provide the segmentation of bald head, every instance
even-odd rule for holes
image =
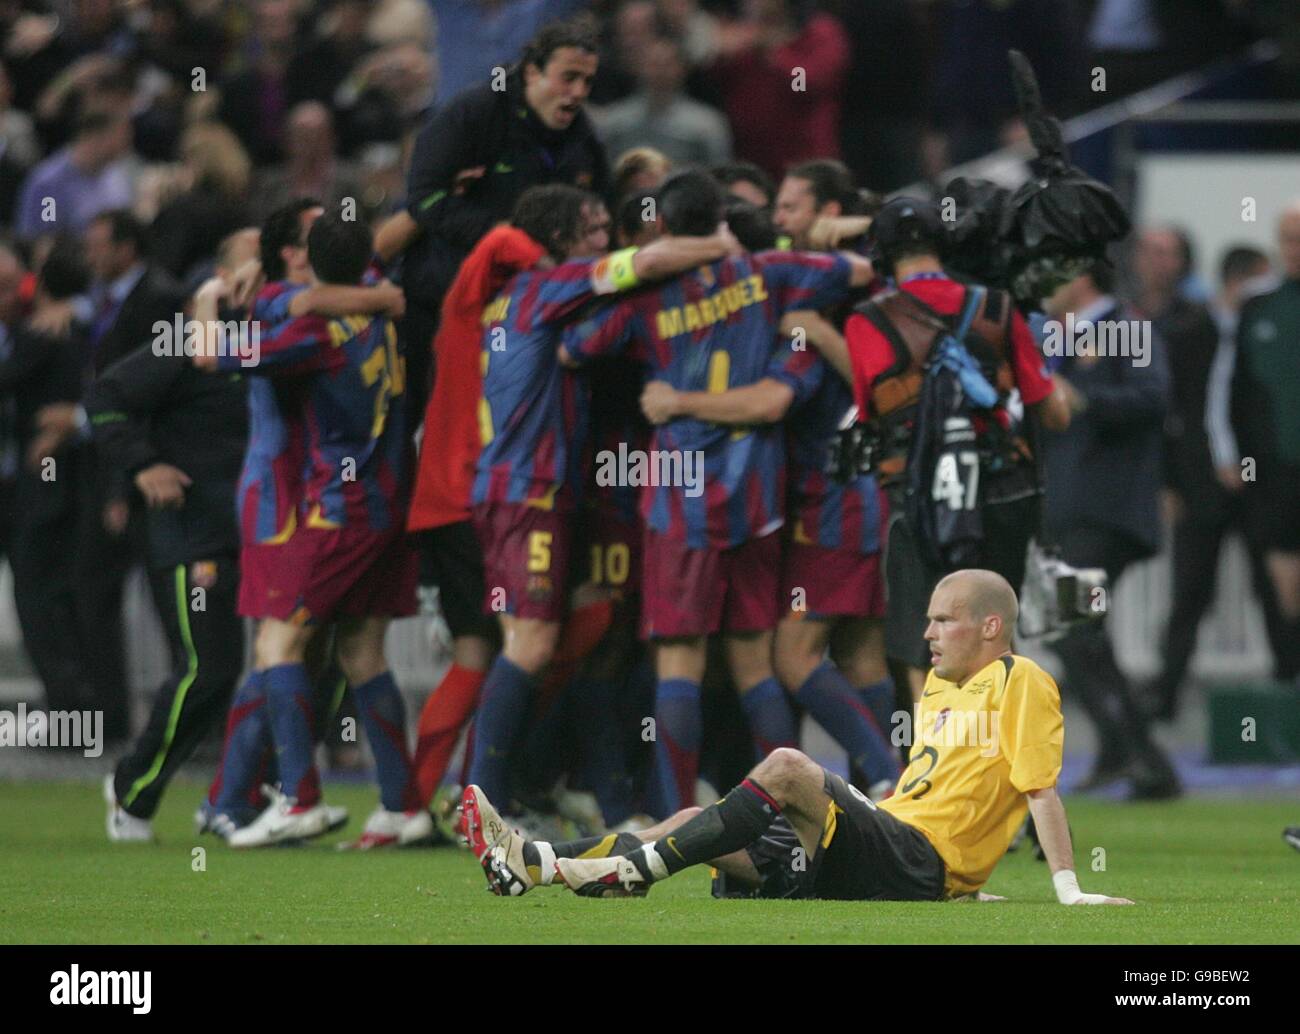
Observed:
[[[992,571],[966,568],[946,576],[937,584],[931,598],[925,637],[931,648],[931,662],[938,677],[960,684],[1010,649],[1018,613],[1018,602],[1012,587],[1003,577]]]
[[[1002,627],[1002,642],[1009,646],[1018,616],[1018,600],[1010,584],[1005,578],[993,571],[981,569],[962,569],[941,579],[938,586],[945,586],[961,596],[971,617],[980,622],[990,616],[999,617]]]

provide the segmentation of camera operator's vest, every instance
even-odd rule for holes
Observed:
[[[938,341],[952,332],[966,303],[965,293],[957,314],[945,317],[907,291],[891,290],[855,307],[890,343],[895,360],[875,378],[869,388],[877,453],[873,466],[883,486],[899,483],[904,473],[927,364]],[[1011,299],[1006,292],[989,290],[974,314],[962,343],[979,365],[988,383],[997,390],[1000,409],[1015,384],[1011,361]],[[983,420],[980,447],[987,464],[996,471],[1027,464],[1033,457],[1022,435],[1007,432],[995,419]]]

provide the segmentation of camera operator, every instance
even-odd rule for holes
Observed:
[[[1157,553],[1160,531],[1159,503],[1162,463],[1162,430],[1171,392],[1164,348],[1155,335],[1145,356],[1096,354],[1102,349],[1083,347],[1085,327],[1098,331],[1135,315],[1113,297],[1112,267],[1101,261],[1057,289],[1046,306],[1048,316],[1074,328],[1079,347],[1067,347],[1057,378],[1073,415],[1067,430],[1045,432],[1043,442],[1047,486],[1044,521],[1049,536],[1059,544],[1063,561],[1077,568],[1104,568],[1112,591],[1127,566]],[[1098,731],[1099,749],[1092,774],[1078,789],[1095,789],[1123,779],[1131,780],[1134,800],[1176,797],[1182,790],[1171,764],[1149,737],[1147,716],[1136,704],[1131,687],[1119,667],[1103,620],[1075,623],[1054,646],[1065,666],[1064,688],[1075,694]],[[1094,342],[1106,339],[1097,331]]]
[[[859,307],[845,324],[847,355],[826,355],[852,384],[860,418],[870,421],[879,441],[876,470],[889,499],[890,511],[885,557],[887,594],[886,649],[893,665],[906,665],[913,698],[918,697],[931,656],[924,638],[928,600],[936,583],[952,566],[933,562],[907,514],[905,467],[926,368],[939,333],[956,327],[974,285],[959,284],[946,273],[940,259],[946,232],[934,204],[901,197],[886,204],[876,216],[869,234],[880,270],[891,275],[898,287]],[[997,391],[998,402],[978,418],[981,466],[975,520],[982,534],[975,555],[959,566],[982,567],[996,571],[1017,587],[1023,581],[1028,540],[1037,524],[1038,486],[1031,455],[1034,422],[1064,429],[1070,418],[1065,404],[1043,367],[1042,355],[1007,293],[990,289],[977,306],[964,339]]]

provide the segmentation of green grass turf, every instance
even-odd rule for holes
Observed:
[[[1288,800],[1194,800],[1165,805],[1132,805],[1067,799],[1083,889],[1132,897],[1138,908],[1066,909],[1056,905],[1046,867],[1022,850],[1004,859],[986,889],[1013,899],[999,904],[939,904],[713,901],[703,867],[656,887],[646,899],[603,901],[579,899],[561,889],[542,889],[515,900],[493,898],[468,852],[450,847],[353,854],[332,849],[343,833],[310,845],[240,853],[192,833],[191,816],[201,791],[195,784],[173,786],[155,823],[160,845],[110,845],[105,839],[99,785],[56,783],[0,783],[0,942],[37,943],[539,943],[1297,943],[1300,939],[1300,857],[1280,839],[1281,829],[1300,820],[1300,806]],[[350,807],[354,834],[375,801],[373,790],[330,786],[329,800]],[[206,871],[193,871],[191,851],[206,847]],[[1105,872],[1090,871],[1094,848],[1105,849]]]

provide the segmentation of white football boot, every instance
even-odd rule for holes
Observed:
[[[153,833],[151,821],[130,815],[121,807],[116,798],[114,786],[114,774],[106,775],[103,784],[104,801],[108,807],[106,825],[108,839],[112,842],[153,842],[155,838]]]
[[[403,846],[421,842],[432,836],[434,829],[432,817],[423,808],[404,812],[387,810],[380,806],[373,811],[367,820],[361,836],[355,841],[336,845],[339,850],[365,850],[388,846]]]
[[[327,815],[327,832],[334,832],[346,825],[349,819],[349,813],[346,807],[326,804],[324,805]]]
[[[523,848],[528,838],[519,830],[507,824],[479,787],[472,785],[464,790],[460,812],[461,819],[459,830],[482,867],[490,890],[498,896],[519,896],[531,890],[542,878],[541,872],[530,872],[524,860]],[[548,843],[537,843],[542,866],[553,867],[555,860]]]
[[[233,848],[248,848],[313,838],[327,832],[330,824],[330,811],[322,802],[308,807],[299,807],[295,799],[284,794],[277,788],[264,786],[263,791],[272,802],[253,822],[231,833],[226,842]]]
[[[194,817],[196,835],[210,833],[228,841],[230,837],[239,827],[229,814],[222,812],[214,812],[200,805]],[[335,832],[347,824],[349,814],[346,807],[325,804],[328,821],[327,832]]]

